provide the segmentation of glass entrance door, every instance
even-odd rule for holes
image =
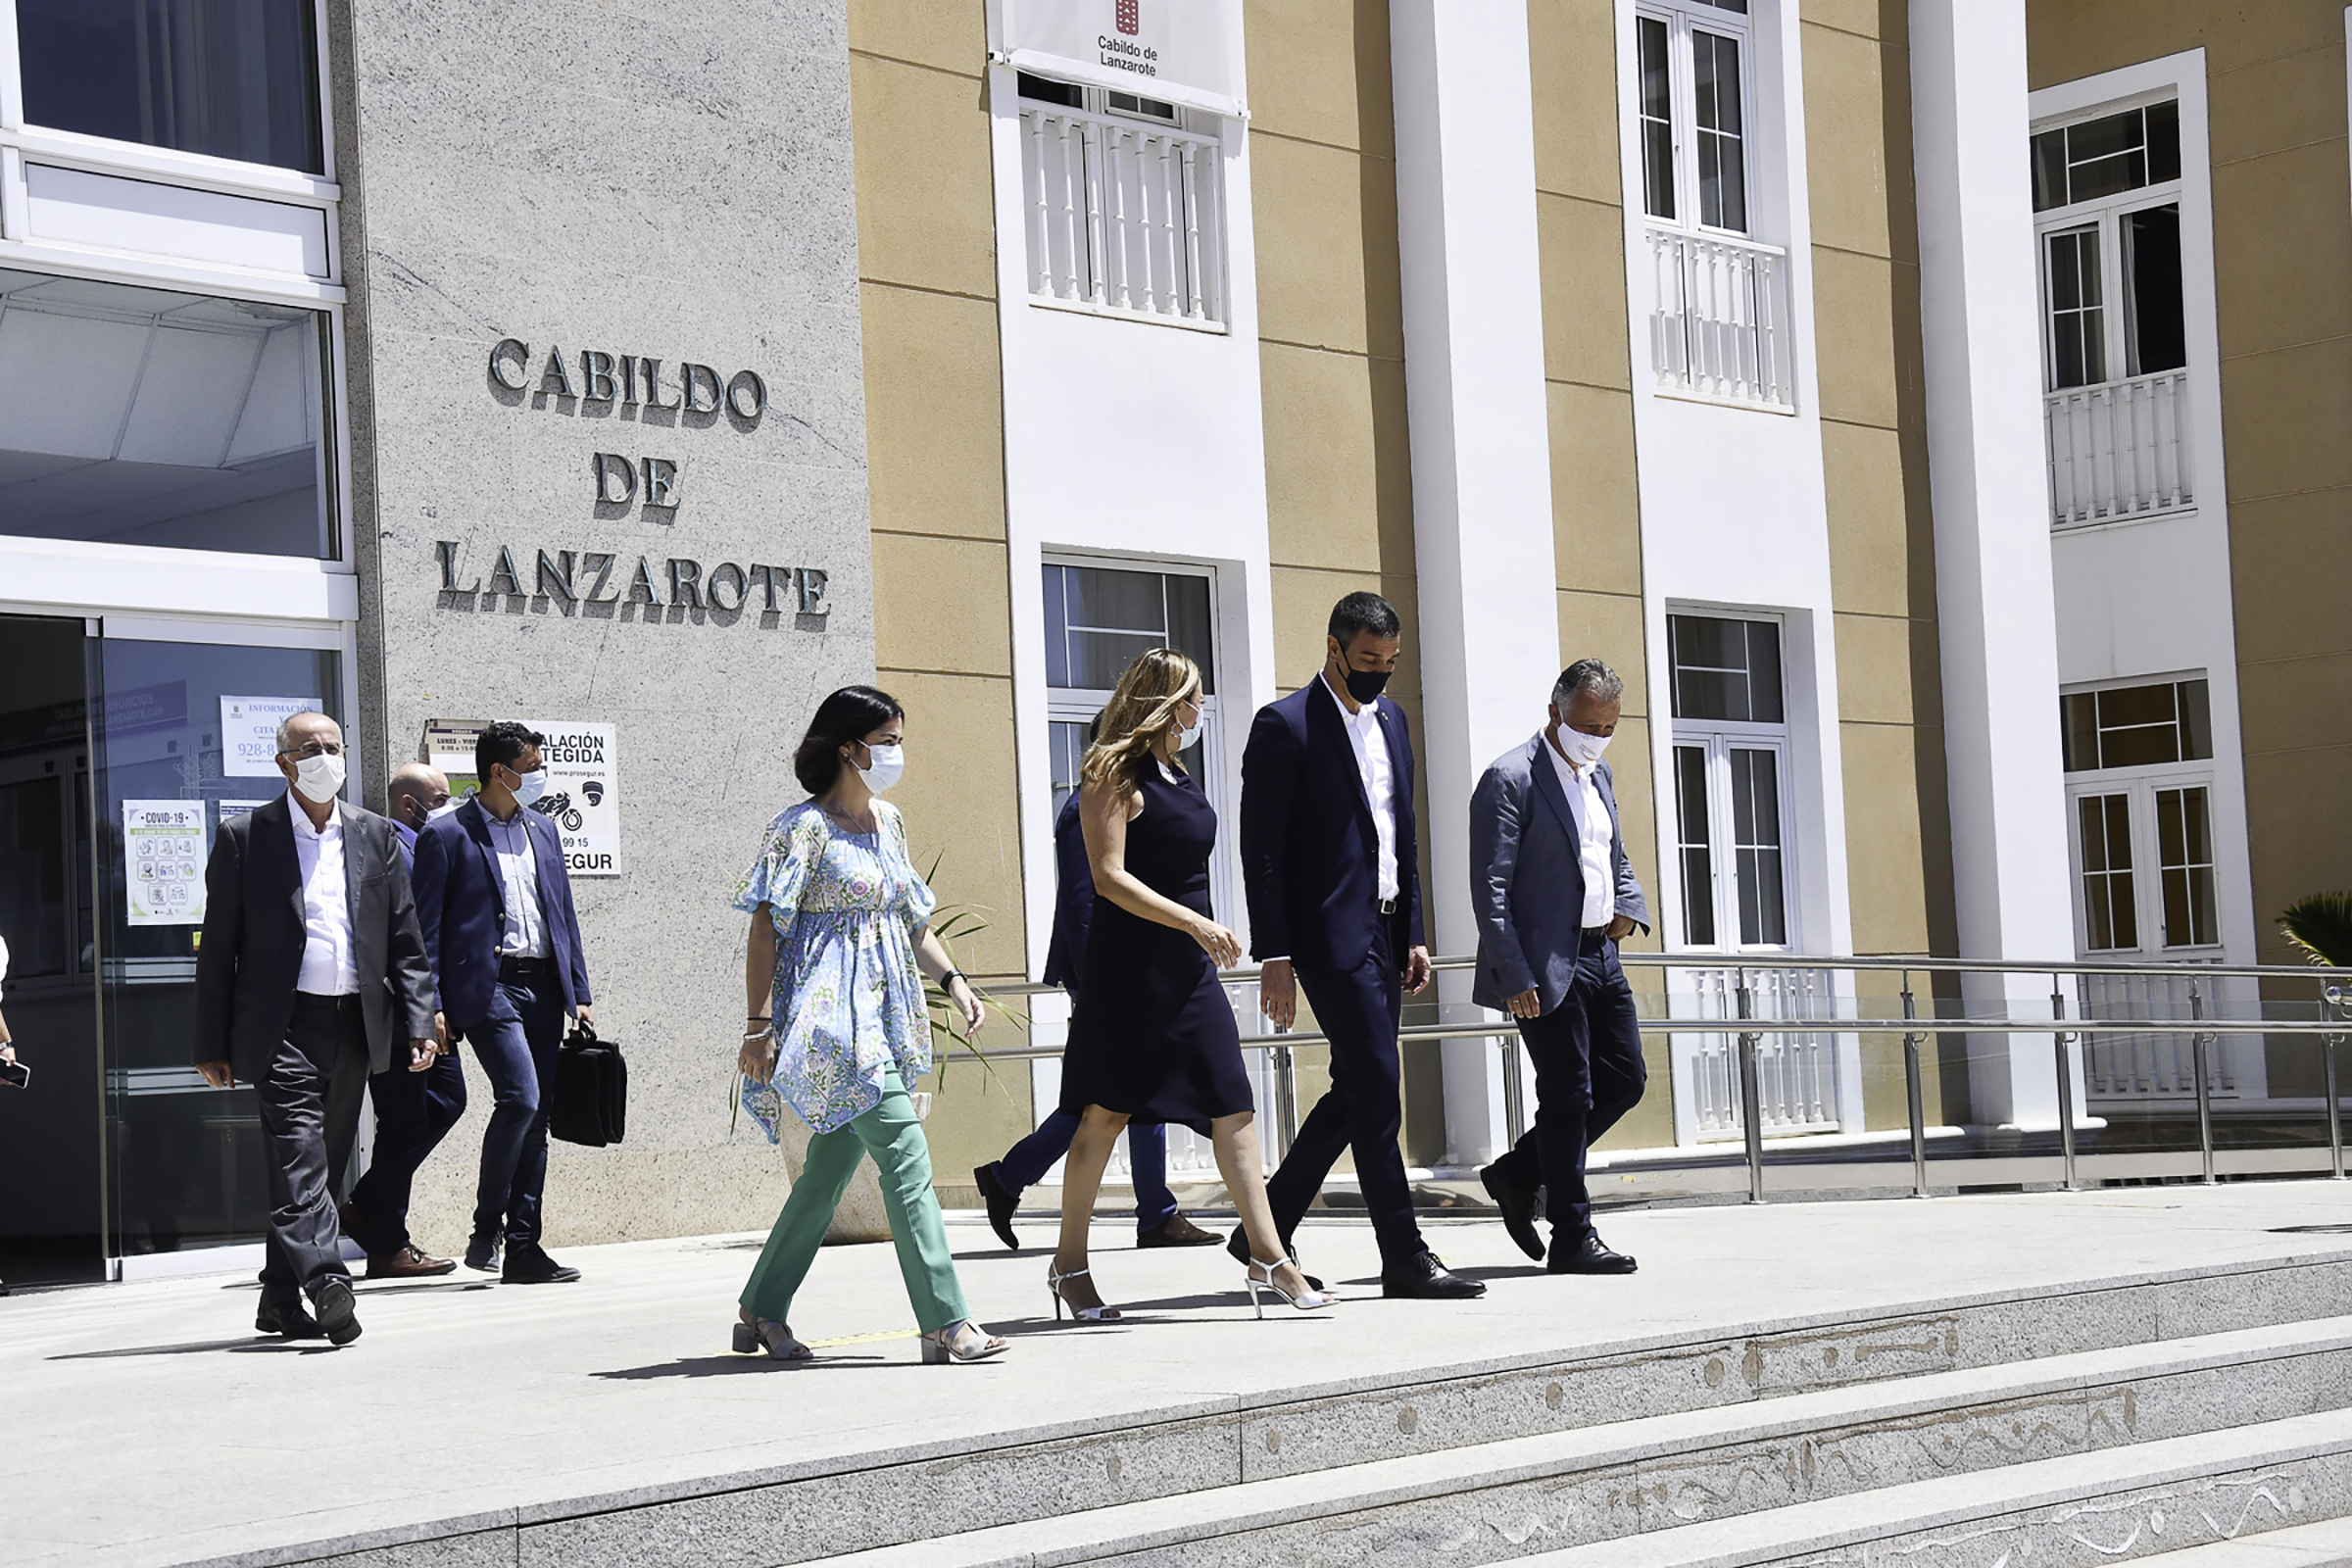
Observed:
[[[341,655],[333,649],[108,637],[95,644],[95,806],[103,1067],[106,1250],[127,1276],[163,1270],[160,1254],[262,1240],[268,1216],[261,1136],[252,1088],[211,1090],[194,1070],[194,978],[205,908],[204,867],[221,824],[284,793],[273,760],[275,723],[289,712],[309,709],[345,716]]]
[[[95,1280],[103,1266],[96,956],[92,939],[88,640],[83,619],[0,615],[0,934],[10,955],[1,1005],[31,1078],[26,1090],[0,1089],[0,1277],[17,1286]]]

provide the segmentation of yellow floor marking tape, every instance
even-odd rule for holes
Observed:
[[[810,1348],[822,1348],[883,1342],[919,1337],[920,1330],[906,1329],[816,1340],[805,1342]]]

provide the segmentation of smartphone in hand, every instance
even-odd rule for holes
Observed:
[[[29,1066],[22,1062],[0,1062],[0,1087],[27,1088],[29,1080]]]

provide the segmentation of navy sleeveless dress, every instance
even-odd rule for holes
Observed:
[[[1181,1124],[1206,1136],[1214,1118],[1255,1108],[1233,1013],[1208,955],[1187,932],[1141,918],[1098,891],[1063,1064],[1060,1108],[1077,1113],[1091,1103],[1146,1121]],[[1145,808],[1127,826],[1125,864],[1129,872],[1156,893],[1212,918],[1208,865],[1217,831],[1217,815],[1196,781],[1180,771],[1170,780],[1154,760],[1136,775]]]

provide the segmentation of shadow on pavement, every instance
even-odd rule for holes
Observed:
[[[838,1355],[820,1352],[810,1359],[782,1361],[757,1354],[738,1355],[730,1354],[684,1358],[671,1362],[591,1373],[592,1378],[610,1381],[645,1381],[664,1379],[709,1377],[789,1371],[796,1372],[884,1364],[890,1359],[879,1355]]]
[[[249,1335],[233,1339],[146,1347],[129,1347],[56,1355],[45,1359],[60,1361],[193,1354],[211,1352],[251,1353],[318,1353],[334,1350],[337,1347],[314,1342],[293,1342]]]

